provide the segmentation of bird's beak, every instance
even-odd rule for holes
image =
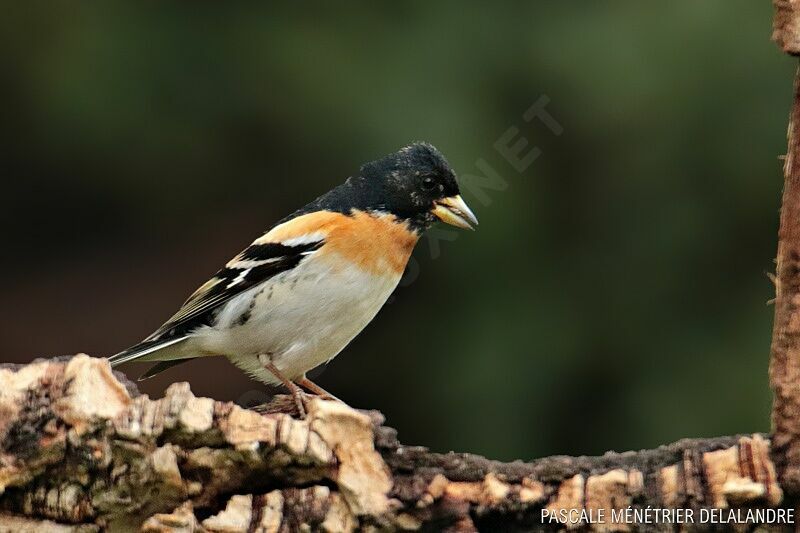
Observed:
[[[443,222],[460,228],[469,229],[474,229],[472,225],[478,225],[478,221],[475,215],[467,205],[460,195],[449,197],[436,201],[432,213]]]

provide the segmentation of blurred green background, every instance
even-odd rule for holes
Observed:
[[[272,223],[357,171],[359,165],[418,139],[438,145],[459,173],[478,175],[480,158],[502,175],[507,190],[465,195],[482,221],[479,231],[420,243],[412,270],[388,306],[354,343],[318,376],[318,382],[355,406],[381,409],[406,443],[481,453],[505,459],[650,447],[681,438],[768,430],[770,401],[767,374],[773,288],[765,274],[773,269],[785,134],[794,64],[770,42],[771,5],[750,0],[685,0],[670,2],[421,2],[309,6],[136,3],[25,2],[8,5],[0,22],[4,249],[0,360],[25,362],[37,357],[79,352],[108,356],[143,338],[168,317],[192,290]],[[142,386],[156,396],[172,381],[189,380],[197,394],[249,403],[264,390],[223,360],[209,359],[177,368]],[[512,126],[542,153],[525,172],[517,172],[493,145]],[[525,122],[521,115],[543,95],[564,133],[556,135],[540,120]],[[147,367],[127,367],[133,377]]]

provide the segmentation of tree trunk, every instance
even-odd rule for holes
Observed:
[[[774,447],[772,456],[778,469],[780,481],[785,490],[793,495],[800,493],[800,69],[795,76],[793,99],[787,134],[788,145],[784,165],[784,188],[781,210],[777,257],[775,310],[770,367],[770,382],[774,395],[772,418],[772,428]],[[793,0],[774,0],[775,12],[773,38],[783,51],[794,56],[800,55],[800,2]]]

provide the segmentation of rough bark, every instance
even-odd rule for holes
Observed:
[[[65,531],[230,532],[394,530],[528,530],[542,527],[542,509],[606,511],[605,521],[594,529],[621,530],[637,528],[633,522],[612,524],[611,509],[684,508],[713,508],[780,507],[783,497],[770,456],[770,441],[761,435],[685,440],[650,451],[607,454],[601,457],[552,457],[530,462],[503,463],[468,454],[440,454],[400,444],[378,413],[358,411],[337,402],[311,400],[306,420],[281,411],[294,405],[280,397],[265,414],[193,395],[185,382],[170,386],[163,399],[151,400],[110,370],[106,361],[81,355],[65,360],[38,361],[27,366],[0,368],[0,531]],[[647,528],[670,530],[672,526],[651,524]]]
[[[800,55],[800,2],[797,0],[773,0],[774,9],[773,30],[772,38],[780,47],[786,53],[792,55]]]
[[[784,166],[785,182],[782,205],[777,260],[775,314],[772,345],[771,349],[770,380],[774,395],[772,418],[775,452],[774,456],[780,472],[782,481],[795,492],[800,488],[800,385],[800,304],[800,180],[800,141],[796,129],[800,124],[800,76],[795,82],[795,92],[788,132],[788,148]]]
[[[784,166],[784,187],[781,210],[777,258],[775,311],[770,364],[770,381],[774,396],[772,416],[773,455],[782,485],[790,492],[797,493],[800,488],[800,71],[795,76],[794,91],[788,129],[788,143]],[[800,54],[800,3],[796,0],[774,0],[775,12],[773,38],[785,52],[795,55]]]

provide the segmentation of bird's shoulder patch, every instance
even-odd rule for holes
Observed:
[[[255,245],[273,243],[279,243],[291,245],[314,241],[325,238],[331,228],[350,217],[346,214],[330,211],[318,211],[311,213],[303,214],[290,219],[273,227],[253,243]]]

